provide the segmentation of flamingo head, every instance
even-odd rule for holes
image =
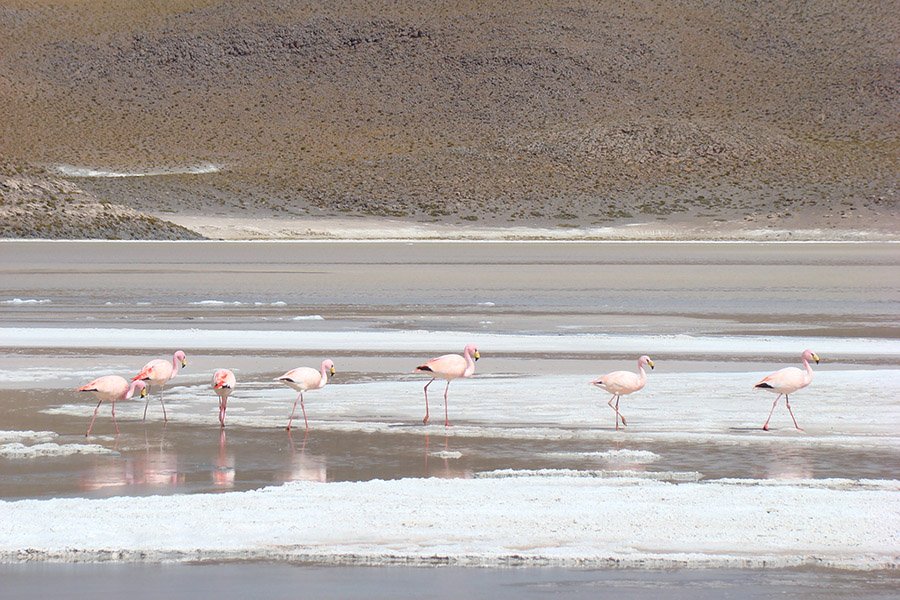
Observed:
[[[335,366],[332,360],[327,359],[322,362],[322,370],[328,372],[329,375],[333,377],[336,373]]]
[[[140,390],[139,398],[144,398],[148,395],[147,385],[145,381],[139,380],[133,382],[134,387],[136,391]]]
[[[817,364],[819,363],[820,359],[816,353],[808,349],[802,353],[802,359],[808,362],[808,361],[813,360]]]
[[[476,361],[480,359],[480,354],[477,348],[474,344],[468,344],[464,350],[464,354],[472,357]]]
[[[181,363],[181,367],[185,367],[187,366],[187,362],[185,353],[183,351],[179,350],[174,355],[175,360],[180,362]]]
[[[654,364],[648,355],[644,355],[639,358],[638,364],[640,369],[645,366],[650,366],[651,370],[654,369]]]

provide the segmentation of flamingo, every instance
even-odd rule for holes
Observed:
[[[116,401],[131,399],[138,389],[142,398],[147,395],[146,385],[145,381],[133,381],[129,383],[125,378],[115,375],[110,375],[98,378],[77,389],[77,391],[93,393],[99,399],[85,437],[90,435],[95,420],[100,406],[104,400],[111,402],[112,406],[112,415],[117,435],[120,431],[116,420],[115,407]]]
[[[769,421],[779,400],[783,394],[788,409],[797,430],[803,431],[797,423],[789,403],[789,395],[809,385],[813,377],[813,373],[808,360],[813,360],[818,364],[820,359],[816,353],[808,349],[801,354],[804,370],[793,367],[788,367],[777,371],[767,376],[753,387],[767,390],[778,394],[773,404],[768,417],[762,429],[768,431]]]
[[[180,350],[174,353],[171,363],[168,361],[160,359],[153,360],[147,363],[137,375],[133,378],[133,381],[140,380],[145,381],[150,387],[159,389],[159,399],[163,408],[164,420],[167,424],[167,416],[165,406],[163,402],[163,387],[179,373],[179,367],[187,367],[186,354]],[[146,420],[147,409],[150,401],[149,396],[146,401],[142,420]]]
[[[303,393],[310,390],[321,389],[327,384],[329,375],[334,376],[336,372],[334,364],[329,358],[322,362],[319,371],[309,367],[299,367],[287,372],[275,380],[281,382],[299,392],[298,396],[295,400],[286,430],[290,431],[297,403],[299,401],[303,413],[306,430],[309,431],[308,422],[303,401]]]
[[[225,415],[228,397],[234,389],[236,384],[236,379],[234,374],[231,370],[225,369],[219,369],[214,372],[212,383],[212,387],[219,398],[219,420],[222,428],[225,428]]]
[[[471,377],[475,371],[475,361],[479,360],[480,353],[474,344],[469,344],[464,349],[463,355],[449,354],[434,358],[415,368],[415,372],[431,374],[432,378],[424,387],[426,414],[423,420],[423,424],[427,425],[429,420],[429,412],[427,390],[431,383],[439,378],[447,381],[444,395],[445,413],[445,428],[450,426],[448,415],[448,394],[450,382],[455,379]]]
[[[653,370],[654,364],[649,356],[643,355],[638,360],[638,373],[627,371],[615,371],[599,377],[590,383],[612,394],[608,404],[616,412],[616,430],[619,430],[619,419],[621,419],[623,427],[627,425],[625,419],[618,410],[618,406],[621,395],[629,395],[642,389],[646,382],[646,373],[643,366],[648,366]],[[616,400],[613,406],[612,400]]]

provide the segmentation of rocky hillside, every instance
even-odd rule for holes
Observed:
[[[150,215],[96,197],[71,182],[31,168],[15,167],[9,164],[0,164],[0,238],[87,239],[201,239],[198,234]]]
[[[894,2],[731,2],[722,0],[507,2],[334,2],[171,0],[159,3],[10,0],[0,7],[0,155],[30,165],[67,165],[126,170],[176,169],[202,163],[219,164],[221,172],[198,175],[80,179],[78,185],[102,198],[156,214],[372,215],[466,223],[618,224],[651,220],[704,219],[828,227],[896,224],[900,90],[900,21]]]

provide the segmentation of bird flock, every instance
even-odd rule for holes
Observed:
[[[150,400],[149,392],[157,390],[165,422],[168,422],[163,396],[164,387],[188,364],[185,353],[180,350],[174,353],[171,361],[160,359],[149,361],[130,382],[117,375],[102,376],[76,390],[91,393],[99,399],[85,437],[90,435],[100,406],[105,400],[111,404],[113,421],[118,434],[119,428],[116,419],[115,402],[130,399],[137,393],[146,400],[143,417],[145,421]],[[445,427],[449,427],[448,401],[449,385],[455,379],[472,377],[475,372],[475,362],[479,360],[480,354],[475,344],[468,344],[462,354],[449,354],[433,358],[415,368],[414,372],[428,375],[432,378],[424,385],[425,409],[423,424],[427,425],[429,421],[428,387],[438,378],[447,382],[444,392]],[[768,431],[771,417],[782,395],[797,431],[802,431],[790,407],[789,396],[810,384],[814,375],[809,361],[819,362],[819,355],[807,349],[800,354],[804,369],[793,367],[783,368],[765,377],[753,386],[778,394],[762,429]],[[608,404],[615,414],[615,430],[619,430],[620,420],[623,427],[627,425],[626,420],[619,410],[620,396],[632,394],[644,388],[647,380],[646,367],[654,368],[654,363],[648,355],[639,356],[637,372],[620,370],[611,372],[592,380],[591,384],[611,394]],[[305,429],[310,429],[304,404],[304,392],[323,388],[336,373],[334,361],[327,359],[322,361],[320,368],[298,367],[275,379],[298,392],[286,429],[291,430],[298,402],[303,413]],[[219,425],[224,429],[227,400],[236,387],[236,377],[230,369],[217,369],[212,376],[212,389],[219,398]]]

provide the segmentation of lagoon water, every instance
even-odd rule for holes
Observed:
[[[797,542],[783,547],[775,529],[748,541],[753,514],[730,531],[689,533],[724,508],[703,505],[670,516],[665,505],[636,504],[631,519],[679,516],[689,541],[679,549],[647,537],[612,543],[609,530],[583,534],[565,529],[566,512],[554,513],[560,537],[537,536],[509,546],[518,531],[460,525],[441,534],[456,538],[398,542],[389,531],[379,540],[377,518],[343,511],[376,534],[357,540],[297,535],[267,553],[250,532],[223,555],[213,535],[207,545],[121,541],[119,550],[143,552],[160,560],[296,560],[297,552],[319,564],[428,564],[428,555],[456,564],[503,566],[517,555],[534,565],[609,567],[611,560],[634,567],[783,568],[895,569],[900,526],[852,546],[855,534],[900,521],[896,467],[900,462],[900,282],[896,279],[900,258],[895,244],[320,242],[287,243],[3,242],[0,246],[0,465],[0,510],[24,511],[18,500],[36,499],[33,510],[79,510],[124,496],[172,496],[172,509],[193,514],[209,494],[273,489],[330,499],[328,485],[349,485],[374,502],[389,501],[375,492],[380,480],[398,482],[391,494],[428,494],[434,478],[450,479],[451,494],[516,494],[520,483],[538,480],[574,493],[588,481],[598,499],[620,485],[639,495],[674,486],[720,503],[742,498],[749,485],[771,506],[789,506]],[[115,437],[108,407],[102,406],[92,438],[83,438],[94,404],[71,390],[99,375],[135,373],[146,361],[186,351],[190,365],[166,389],[167,425],[154,398],[142,423],[143,402],[122,402],[116,407],[122,433]],[[462,349],[471,340],[482,352],[476,377],[450,385],[450,427],[422,424],[424,379],[410,371],[425,358]],[[759,430],[775,397],[751,386],[768,371],[798,363],[806,346],[823,357],[812,385],[791,398],[802,432],[795,431],[783,405],[776,409],[771,433]],[[339,375],[325,388],[306,395],[311,431],[283,431],[295,394],[271,380],[296,365],[316,366],[325,356],[334,359]],[[586,382],[611,369],[633,369],[638,355],[648,353],[656,363],[645,390],[620,402],[629,426],[616,433],[607,397]],[[103,540],[44,536],[38,531],[17,533],[45,560],[108,560]],[[222,435],[208,381],[215,367],[231,367],[239,378]],[[19,562],[22,548],[10,531],[0,535],[0,552],[7,561]],[[521,515],[542,522],[545,498],[537,493]],[[821,509],[819,494],[830,494],[850,512],[832,514]],[[442,384],[431,386],[432,415],[440,413]],[[851,522],[851,511],[874,507],[869,522]],[[160,527],[152,519],[133,535]]]

